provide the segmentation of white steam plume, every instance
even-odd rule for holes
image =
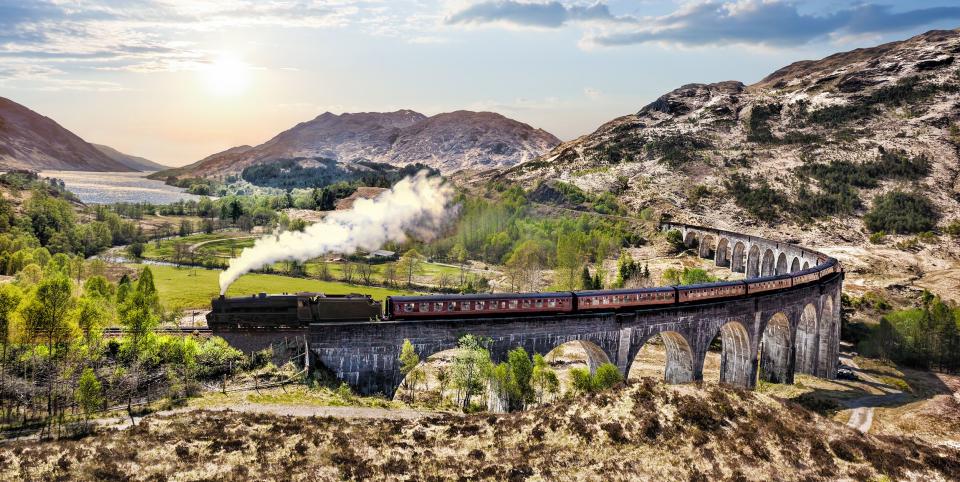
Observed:
[[[302,232],[290,231],[264,237],[256,241],[253,247],[245,248],[238,257],[230,260],[229,268],[220,274],[219,281],[221,294],[225,294],[229,286],[245,273],[281,261],[306,261],[332,252],[350,254],[358,249],[375,250],[388,241],[403,241],[408,231],[426,233],[435,232],[437,228],[448,215],[448,205],[454,191],[438,177],[428,177],[423,170],[417,176],[404,178],[392,188],[373,199],[357,199],[350,210],[330,212],[321,222],[310,225]]]

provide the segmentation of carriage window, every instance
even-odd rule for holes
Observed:
[[[559,306],[563,306],[564,302],[564,300],[560,299],[562,300],[557,300],[558,307]]]
[[[443,303],[439,302],[435,302],[434,305],[434,310],[432,311],[439,312],[443,311]]]
[[[421,312],[425,312],[429,311],[429,303],[420,303],[419,311]]]
[[[509,300],[509,308],[512,309],[516,309],[518,306],[518,301],[516,300]]]
[[[507,305],[507,302],[505,301],[500,301],[500,308],[502,309],[506,309]]]
[[[530,300],[523,300],[522,304],[523,308],[530,308],[531,306]]]
[[[556,305],[557,303],[555,299],[550,299],[548,302],[548,306],[551,307],[556,307]]]
[[[454,311],[456,308],[456,302],[449,302],[448,305],[448,311]]]
[[[538,308],[542,308],[543,306],[543,300],[539,299],[538,298],[535,302],[535,306]]]
[[[412,312],[414,308],[414,304],[412,303],[408,303],[404,304],[404,311],[407,312]]]
[[[461,309],[465,311],[470,311],[471,309],[472,302],[468,301],[466,302],[461,303]]]
[[[479,301],[477,302],[476,303],[476,308],[477,310],[481,310],[485,308],[485,301]]]

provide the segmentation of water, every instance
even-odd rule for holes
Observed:
[[[77,195],[82,202],[92,204],[107,204],[119,202],[148,202],[156,204],[166,204],[182,200],[198,200],[199,196],[186,193],[184,189],[167,185],[160,181],[152,180],[144,177],[150,173],[134,172],[92,172],[70,171],[43,171],[39,174],[44,177],[51,177],[63,180],[67,189]]]

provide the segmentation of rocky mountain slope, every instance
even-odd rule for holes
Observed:
[[[132,169],[143,172],[158,171],[168,169],[168,167],[139,156],[135,156],[123,153],[109,146],[98,144],[91,144],[97,149],[112,159],[125,165]]]
[[[24,106],[5,98],[0,97],[0,168],[7,169],[99,171],[133,171],[134,169],[110,157],[51,119],[35,112]]]
[[[214,155],[185,167],[159,173],[154,177],[219,177],[240,173],[246,166],[284,159],[327,159],[345,162],[367,160],[397,165],[421,163],[449,172],[465,169],[486,169],[512,165],[534,158],[560,143],[559,139],[544,131],[494,113],[462,111],[440,114],[431,117],[409,110],[386,113],[347,113],[339,115],[325,113],[310,121],[301,123],[256,147],[240,146]]]
[[[612,190],[635,213],[647,208],[687,221],[792,239],[819,245],[827,240],[865,242],[868,235],[861,218],[878,194],[897,189],[925,194],[937,208],[940,228],[960,215],[960,31],[932,31],[904,41],[834,55],[820,60],[794,63],[749,86],[737,81],[682,86],[634,113],[609,121],[592,133],[560,145],[538,159],[504,170],[488,172],[465,181],[480,184],[496,179],[518,182],[529,188],[563,181],[595,195]]]

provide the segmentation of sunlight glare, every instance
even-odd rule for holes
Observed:
[[[251,76],[251,67],[234,55],[224,54],[202,70],[203,80],[209,92],[218,96],[233,96],[241,94],[247,90],[250,84]]]

